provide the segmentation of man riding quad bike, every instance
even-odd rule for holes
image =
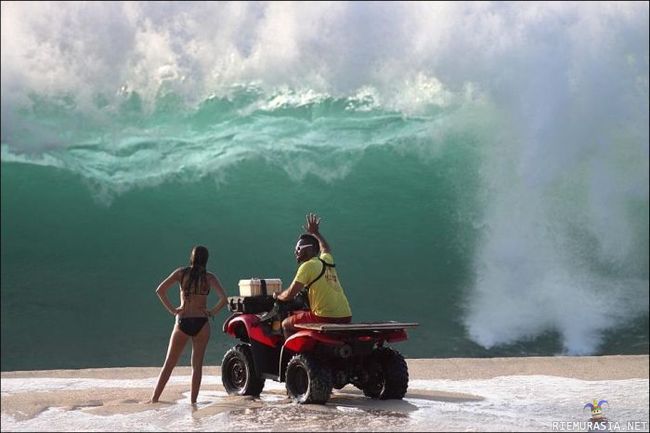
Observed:
[[[405,329],[418,324],[390,322],[351,323],[351,312],[343,290],[339,283],[329,246],[318,230],[320,219],[310,213],[307,218],[307,234],[301,235],[295,250],[296,260],[301,264],[292,285],[281,294],[229,298],[229,309],[235,313],[224,322],[223,331],[242,341],[224,355],[221,368],[223,385],[229,394],[258,396],[261,392],[266,378],[285,383],[288,395],[298,403],[326,403],[333,388],[340,389],[350,383],[362,390],[366,396],[384,399],[402,399],[409,385],[407,364],[401,354],[384,344],[407,340]]]
[[[408,339],[404,329],[418,325],[414,323],[380,322],[375,323],[337,324],[316,323],[296,325],[300,330],[285,340],[281,335],[273,332],[273,323],[290,313],[291,306],[274,300],[269,296],[260,296],[259,304],[267,303],[272,311],[262,314],[238,312],[227,319],[223,327],[224,332],[239,339],[243,342],[228,350],[222,361],[221,370],[223,386],[229,394],[258,396],[262,391],[266,378],[285,383],[289,397],[300,403],[326,403],[333,388],[340,389],[349,383],[359,388],[368,397],[384,399],[402,399],[408,387],[408,368],[402,354],[384,345]],[[242,310],[241,298],[231,297],[228,304],[232,311]]]

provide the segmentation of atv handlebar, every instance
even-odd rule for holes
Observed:
[[[301,310],[305,308],[304,301],[301,299],[295,299],[288,301],[283,301],[278,299],[274,299],[274,304],[270,311],[267,312],[260,316],[260,321],[265,321],[273,319],[282,320],[288,316],[291,311],[297,310]]]
[[[260,321],[265,321],[270,320],[276,318],[276,316],[279,316],[280,311],[279,302],[282,302],[276,299],[271,310],[267,312],[260,316]]]

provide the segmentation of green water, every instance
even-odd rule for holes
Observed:
[[[353,166],[346,175],[329,181],[308,172],[298,180],[291,177],[293,166],[280,167],[260,157],[247,158],[217,174],[200,176],[188,169],[157,185],[132,188],[105,201],[92,180],[68,169],[15,162],[2,162],[2,366],[3,370],[144,365],[160,365],[173,321],[155,296],[154,287],[176,267],[187,263],[190,249],[196,244],[207,245],[211,253],[209,268],[219,276],[229,295],[236,295],[238,279],[254,277],[281,277],[286,286],[296,270],[292,249],[306,212],[314,211],[323,216],[322,230],[334,248],[338,271],[352,306],[355,320],[412,320],[420,323],[400,349],[408,357],[429,357],[552,354],[561,351],[560,336],[550,331],[516,344],[485,349],[469,339],[462,319],[475,282],[475,258],[481,235],[482,206],[478,138],[469,134],[452,136],[428,157],[418,151],[408,152],[391,142],[355,153]],[[619,330],[616,338],[600,347],[602,353],[643,353],[647,347],[647,327],[642,320]],[[225,311],[212,324],[212,342],[208,351],[208,363],[216,364],[232,342],[220,329]],[[308,150],[294,164],[319,159],[322,149]]]

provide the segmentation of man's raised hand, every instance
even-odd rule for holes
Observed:
[[[319,229],[319,224],[321,219],[315,214],[311,213],[309,213],[306,217],[307,223],[304,227],[305,230],[309,233],[313,234],[318,233]]]

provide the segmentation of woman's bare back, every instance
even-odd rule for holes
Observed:
[[[215,275],[209,272],[206,272],[206,280],[199,282],[199,291],[189,290],[186,295],[183,290],[184,284],[189,284],[189,272],[182,273],[182,270],[179,279],[181,287],[179,291],[180,297],[180,308],[182,308],[182,313],[178,314],[180,318],[187,317],[207,317],[207,299],[211,287],[216,287],[216,279]]]

